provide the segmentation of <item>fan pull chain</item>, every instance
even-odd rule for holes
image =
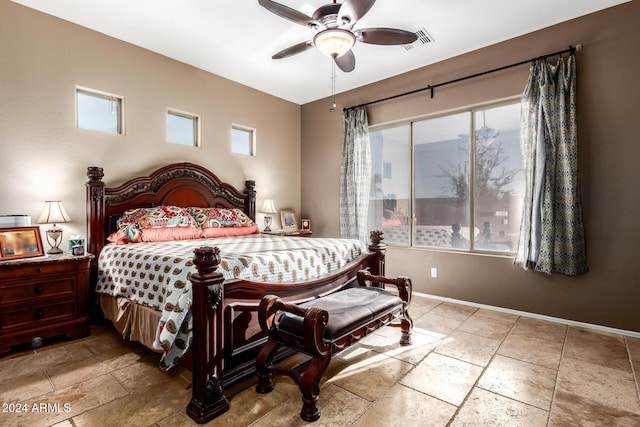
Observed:
[[[335,92],[335,85],[336,73],[335,69],[336,65],[335,64],[335,60],[332,59],[332,92],[333,100],[331,108],[328,110],[331,112],[335,112],[336,107]]]

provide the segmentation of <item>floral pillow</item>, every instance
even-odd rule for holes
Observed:
[[[120,230],[126,229],[133,224],[137,225],[140,229],[151,228],[184,227],[195,227],[196,224],[194,220],[189,214],[188,210],[176,206],[166,205],[152,208],[138,208],[126,211],[123,214],[117,221],[117,225]]]
[[[155,241],[182,240],[200,238],[202,234],[200,229],[196,225],[195,221],[189,214],[188,209],[168,205],[150,208],[138,208],[126,211],[117,221],[118,230],[110,235],[107,240],[119,244]]]
[[[195,220],[196,223],[201,229],[227,227],[251,227],[255,225],[251,218],[240,209],[235,208],[231,209],[223,208],[205,208],[191,207],[189,213]]]

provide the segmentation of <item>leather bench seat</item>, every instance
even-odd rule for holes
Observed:
[[[307,309],[313,307],[325,310],[329,313],[328,322],[323,337],[328,340],[334,340],[366,324],[403,304],[402,300],[396,295],[381,288],[362,287],[348,289],[300,304],[299,307]],[[303,338],[303,329],[304,317],[283,311],[276,321],[278,330]]]

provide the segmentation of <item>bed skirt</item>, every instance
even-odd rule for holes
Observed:
[[[153,344],[155,340],[155,332],[161,316],[161,312],[155,310],[135,303],[123,297],[115,297],[107,294],[97,293],[97,299],[105,318],[112,322],[116,329],[124,339],[141,342],[143,345],[156,352],[161,353],[162,350],[154,349]]]

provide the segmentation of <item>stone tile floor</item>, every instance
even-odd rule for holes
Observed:
[[[414,322],[413,346],[398,346],[400,330],[388,326],[333,359],[323,379],[319,403],[322,414],[315,426],[618,426],[640,426],[639,378],[640,362],[640,339],[415,296],[410,309]],[[163,374],[157,367],[158,355],[137,344],[123,341],[110,326],[93,326],[91,337],[80,340],[49,343],[36,351],[19,348],[0,358],[0,426],[195,426],[184,410],[191,396],[189,371],[180,367]],[[286,377],[277,379],[272,394],[256,394],[253,379],[229,391],[230,411],[208,424],[214,426],[297,426],[307,424],[298,417],[302,402],[296,385]],[[288,363],[299,363],[303,356],[294,356]]]

